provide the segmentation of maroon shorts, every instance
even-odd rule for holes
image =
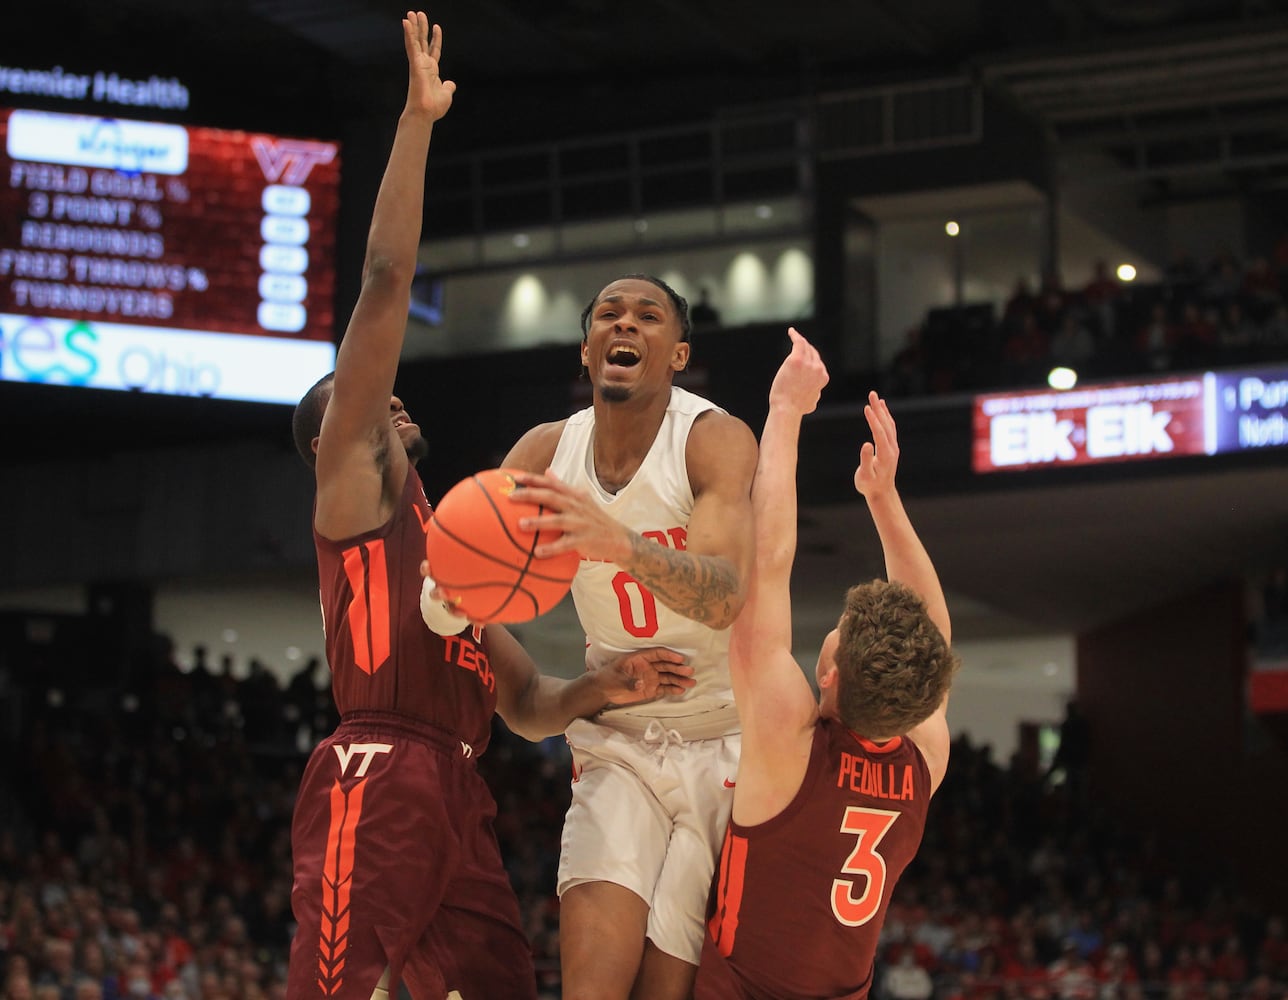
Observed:
[[[692,996],[694,1000],[769,1000],[783,995],[778,989],[757,984],[754,972],[737,971],[721,953],[708,928],[704,938],[702,954]],[[784,949],[782,953],[758,956],[759,962],[769,962],[781,968],[800,967],[782,964],[796,962],[796,957]],[[857,991],[837,997],[834,1000],[867,1000],[870,991],[866,986]],[[824,994],[815,989],[798,995],[819,996]]]
[[[470,1000],[536,998],[531,948],[522,930],[517,901],[503,867],[492,824],[496,809],[493,797],[476,770],[472,750],[444,731],[389,713],[362,712],[346,716],[337,731],[313,751],[299,789],[292,824],[293,874],[292,907],[298,928],[291,948],[287,1000],[329,998],[368,1000],[386,966],[391,970],[390,996],[396,998],[399,979],[405,981],[415,1000],[438,1000],[454,989]]]

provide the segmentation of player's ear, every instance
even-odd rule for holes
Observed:
[[[317,455],[319,446],[320,436],[321,435],[315,436],[311,440],[311,449],[313,454]]]
[[[691,345],[687,342],[679,342],[675,347],[673,354],[671,365],[672,369],[677,372],[682,372],[688,367]]]
[[[584,336],[581,343],[580,354],[581,363],[583,367],[588,367],[588,338]]]

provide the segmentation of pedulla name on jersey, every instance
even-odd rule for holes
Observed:
[[[848,787],[856,793],[875,798],[912,801],[915,797],[913,768],[910,764],[899,765],[875,762],[865,757],[842,751],[836,787]]]

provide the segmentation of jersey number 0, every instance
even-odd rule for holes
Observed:
[[[649,638],[655,635],[659,629],[656,602],[652,594],[628,573],[620,571],[613,577],[612,586],[618,600],[622,625],[627,633],[637,638]]]

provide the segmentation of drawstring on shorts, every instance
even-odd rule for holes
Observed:
[[[670,746],[683,746],[685,741],[677,730],[665,728],[659,720],[651,719],[642,737],[642,742],[648,745],[655,753],[659,767],[664,761]]]

